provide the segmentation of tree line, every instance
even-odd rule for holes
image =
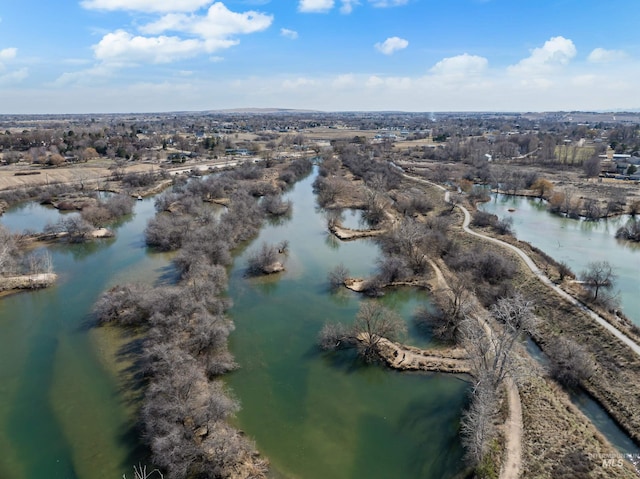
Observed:
[[[471,363],[471,401],[462,418],[461,435],[469,463],[480,477],[491,477],[498,472],[495,447],[499,440],[500,406],[504,396],[503,386],[508,376],[517,382],[526,373],[516,351],[523,337],[536,333],[538,319],[535,314],[535,304],[513,286],[519,265],[512,258],[484,245],[462,241],[451,228],[453,207],[433,204],[424,199],[424,193],[410,189],[396,191],[394,181],[376,181],[375,185],[391,185],[376,189],[391,199],[390,207],[395,209],[396,220],[386,232],[376,238],[384,255],[379,259],[375,274],[365,282],[365,292],[373,296],[383,294],[386,287],[400,281],[414,282],[429,275],[430,260],[442,261],[453,274],[448,287],[431,291],[432,305],[418,310],[414,317],[418,327],[426,330],[440,342],[464,346]],[[318,334],[318,344],[322,349],[331,350],[356,347],[366,361],[377,361],[377,347],[383,337],[393,341],[401,339],[406,327],[396,314],[371,301],[363,303],[352,325],[327,323]],[[576,387],[592,375],[594,361],[581,345],[563,335],[547,339],[545,350],[550,359],[548,374],[566,387]],[[593,297],[610,287],[611,276],[607,276],[607,268],[592,267],[582,275]],[[493,215],[479,212],[474,215],[474,226],[493,228],[498,234],[511,234],[511,222],[501,222]],[[329,272],[327,280],[332,288],[342,286],[349,273],[343,265],[338,265]],[[323,177],[342,181],[332,157],[327,168],[331,173]],[[372,164],[370,169],[380,172],[385,170]],[[483,307],[490,313],[483,319]],[[411,204],[422,205],[412,209]]]
[[[242,477],[265,477],[268,465],[257,453],[254,444],[239,431],[229,425],[228,420],[239,408],[239,403],[225,386],[221,377],[238,366],[227,348],[227,340],[234,327],[226,312],[231,304],[225,294],[227,287],[226,269],[231,263],[234,248],[256,236],[267,215],[281,214],[282,207],[273,212],[273,204],[287,204],[279,199],[261,203],[257,192],[269,189],[271,194],[286,188],[289,182],[280,181],[276,186],[264,179],[265,167],[251,166],[202,178],[177,179],[173,188],[156,199],[156,216],[150,220],[145,231],[146,244],[163,251],[178,250],[173,263],[179,276],[178,284],[155,287],[132,285],[117,286],[104,294],[94,307],[99,323],[113,323],[145,333],[138,370],[145,382],[140,418],[142,437],[151,449],[153,463],[173,478],[184,479],[193,477],[214,478],[234,477],[240,470]],[[281,165],[280,173],[299,179],[311,170],[309,160],[299,160],[288,165]],[[212,201],[225,199],[226,207],[221,214],[212,207]],[[286,249],[284,242],[278,247]]]

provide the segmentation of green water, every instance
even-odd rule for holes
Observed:
[[[362,366],[351,353],[321,354],[314,345],[316,335],[325,321],[352,321],[361,297],[348,292],[330,294],[324,281],[328,270],[342,261],[356,276],[370,274],[378,252],[376,245],[367,241],[340,243],[326,233],[325,217],[316,210],[309,177],[288,193],[295,206],[291,219],[266,226],[259,237],[240,253],[230,274],[230,292],[235,304],[231,313],[237,325],[230,345],[242,368],[228,378],[243,407],[236,424],[257,441],[258,449],[271,460],[274,478],[406,477],[435,478],[453,477],[461,471],[462,453],[458,437],[458,420],[466,399],[467,383],[453,376],[391,372],[380,367]],[[135,407],[123,393],[124,382],[114,371],[124,366],[110,364],[108,350],[118,347],[112,331],[91,327],[90,309],[100,294],[114,284],[136,281],[151,283],[174,280],[168,256],[148,252],[141,233],[153,212],[153,199],[137,202],[134,216],[116,227],[116,238],[82,245],[53,245],[50,249],[59,280],[53,288],[10,296],[0,300],[0,479],[118,479],[126,472],[130,478],[133,463],[149,461],[133,427]],[[286,273],[275,278],[245,279],[246,256],[264,240],[276,242],[286,238],[292,243]],[[57,211],[34,204],[26,204],[9,211],[0,221],[15,231],[36,230],[58,219]],[[428,300],[422,292],[401,289],[382,300],[408,320],[416,307]],[[410,329],[409,343],[427,345],[431,340]],[[123,354],[116,361],[127,361]]]
[[[148,254],[141,233],[148,218],[154,213],[152,200],[136,203],[135,215],[117,228],[117,238],[83,245],[55,245],[49,248],[59,280],[56,285],[45,290],[16,294],[0,300],[0,452],[0,479],[119,478],[144,456],[132,426],[133,408],[124,401],[117,378],[105,368],[105,363],[97,352],[104,339],[102,330],[92,330],[89,313],[99,294],[114,283],[130,281],[153,281],[168,273],[166,256]],[[38,225],[57,220],[57,212],[37,205],[23,205],[0,219],[14,230],[38,229]],[[25,210],[34,214],[24,215]]]
[[[378,366],[364,366],[351,352],[322,353],[315,346],[316,335],[326,321],[352,322],[362,297],[346,291],[334,295],[327,290],[326,275],[336,264],[343,263],[355,277],[371,273],[378,255],[377,247],[367,240],[341,243],[326,234],[326,219],[316,208],[309,178],[297,184],[289,196],[293,200],[294,210],[290,220],[266,227],[255,241],[237,258],[230,277],[230,292],[235,305],[230,312],[237,326],[231,338],[231,348],[241,368],[227,379],[243,405],[236,424],[257,442],[258,449],[270,459],[275,477],[300,478],[453,478],[462,471],[462,453],[458,437],[458,421],[466,399],[467,384],[457,376],[393,372]],[[286,272],[276,277],[249,279],[244,276],[247,256],[264,241],[276,243],[284,239],[291,241]],[[427,302],[425,294],[404,290],[387,295],[382,301],[409,320],[416,306]],[[409,343],[424,345],[430,341],[410,329]]]
[[[515,234],[518,239],[529,242],[557,260],[566,262],[576,274],[586,269],[589,262],[598,261],[607,261],[612,265],[617,277],[616,288],[619,292],[619,299],[623,312],[638,325],[640,325],[640,245],[614,239],[616,230],[628,220],[627,216],[595,222],[571,219],[549,213],[546,209],[546,204],[538,200],[500,195],[492,195],[493,200],[481,205],[481,209],[499,216],[513,218]],[[516,210],[509,213],[509,209]]]

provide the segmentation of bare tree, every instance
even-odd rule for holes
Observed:
[[[386,308],[376,301],[368,301],[361,304],[360,308],[353,326],[353,335],[358,339],[357,348],[362,357],[367,361],[375,361],[378,357],[378,349],[380,342],[384,339],[392,341],[399,339],[402,335],[406,333],[406,324],[395,312]]]
[[[259,249],[249,256],[248,261],[248,273],[251,275],[267,274],[282,269],[278,269],[277,264],[281,268],[278,261],[278,247],[264,243],[263,243]]]
[[[318,336],[317,342],[321,349],[326,350],[335,350],[341,347],[345,347],[353,346],[354,343],[351,337],[350,332],[346,326],[341,323],[326,323],[321,330]]]
[[[537,191],[539,198],[547,197],[551,193],[553,189],[553,185],[550,181],[543,178],[539,178],[539,179],[535,181],[531,187],[531,189]]]
[[[12,271],[16,265],[17,251],[17,246],[15,240],[15,236],[7,229],[4,226],[0,225],[0,274],[6,273]]]
[[[280,216],[288,214],[291,211],[292,203],[290,200],[284,201],[280,195],[267,195],[263,197],[261,205],[265,212],[273,216]]]
[[[536,319],[533,313],[533,304],[524,298],[519,292],[512,296],[499,299],[491,308],[491,314],[496,321],[500,323],[500,327],[495,330],[481,324],[475,319],[466,319],[462,326],[463,343],[469,353],[472,364],[472,373],[475,378],[476,384],[486,382],[497,388],[508,375],[518,376],[518,364],[513,353],[513,348],[524,332],[535,332]]]
[[[426,243],[426,228],[424,224],[418,223],[409,219],[404,219],[388,233],[381,238],[382,247],[386,254],[390,256],[397,256],[405,258],[410,268],[417,273],[424,271],[426,264],[425,250],[428,245]]]
[[[349,275],[349,270],[344,266],[345,265],[341,263],[330,270],[327,276],[329,284],[332,289],[336,289],[344,285],[344,281],[346,280]]]
[[[592,376],[594,372],[594,363],[592,358],[585,347],[568,338],[562,337],[556,337],[546,346],[545,351],[550,359],[549,370],[549,374],[555,379],[563,385],[569,387],[575,387],[585,380]]]
[[[164,477],[161,472],[157,469],[152,470],[147,473],[147,465],[143,466],[140,464],[133,467],[134,471],[134,479],[150,479],[156,475],[161,479]],[[124,474],[122,479],[126,479],[126,474]]]
[[[597,177],[601,171],[601,162],[598,156],[594,155],[583,163],[583,170],[586,176],[589,178]]]
[[[428,327],[438,339],[449,342],[456,342],[460,337],[460,329],[464,320],[472,311],[473,307],[472,288],[472,284],[471,279],[462,273],[449,283],[449,288],[436,290],[432,298],[435,304],[435,309],[425,308],[418,309],[415,320],[419,327]]]
[[[478,466],[489,450],[489,446],[496,434],[495,417],[497,410],[496,404],[498,403],[495,389],[487,385],[483,385],[473,390],[472,400],[469,407],[463,414],[461,421],[460,432],[463,446],[466,452],[467,461],[474,466]]]
[[[379,358],[379,346],[382,341],[387,340],[394,341],[400,339],[406,332],[406,325],[400,316],[375,301],[362,302],[353,325],[349,327],[339,323],[327,323],[320,332],[318,336],[318,345],[324,350],[333,350],[345,347],[356,347],[360,356],[368,362],[373,362]]]
[[[603,290],[610,290],[614,287],[616,276],[610,263],[606,261],[596,261],[587,264],[587,269],[581,273],[580,277],[583,281],[585,286],[591,293],[591,299],[593,302],[597,302],[599,293]]]

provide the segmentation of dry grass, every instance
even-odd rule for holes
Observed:
[[[524,441],[523,454],[523,473],[520,477],[533,478],[569,478],[573,479],[586,478],[637,478],[637,474],[631,465],[626,463],[620,468],[603,467],[602,458],[619,454],[572,403],[567,395],[556,385],[545,378],[532,376],[519,387],[523,410]]]

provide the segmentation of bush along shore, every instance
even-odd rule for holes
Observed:
[[[139,370],[146,384],[139,417],[142,434],[151,451],[153,463],[173,478],[253,478],[266,477],[269,462],[258,454],[253,443],[239,431],[230,426],[228,420],[239,408],[238,402],[222,381],[222,375],[238,367],[227,348],[227,338],[235,326],[225,314],[231,303],[223,296],[227,286],[226,268],[232,263],[232,249],[256,236],[266,215],[283,214],[288,209],[278,196],[287,186],[310,172],[312,163],[306,159],[268,168],[252,165],[245,165],[216,177],[195,178],[188,182],[177,179],[173,189],[162,194],[156,201],[157,216],[149,222],[144,233],[149,246],[165,251],[178,250],[173,262],[180,278],[177,284],[153,288],[130,285],[118,286],[106,292],[96,304],[95,313],[99,322],[117,324],[143,334],[145,339],[140,355]],[[210,203],[223,200],[227,206],[223,215],[217,215]],[[258,200],[262,195],[271,195],[265,205]]]
[[[51,258],[48,252],[27,252],[26,239],[23,235],[13,234],[0,224],[0,294],[25,289],[36,289],[46,287],[54,283],[56,279],[53,269]]]
[[[376,238],[384,254],[373,277],[357,281],[359,291],[374,297],[384,294],[385,288],[399,284],[430,285],[435,305],[415,314],[418,326],[426,328],[444,343],[463,347],[460,357],[471,371],[474,386],[469,408],[463,417],[461,431],[469,462],[478,477],[550,477],[558,474],[573,477],[610,477],[610,472],[602,468],[597,458],[618,453],[569,400],[568,389],[583,387],[596,397],[635,439],[637,430],[634,418],[627,413],[634,410],[635,392],[629,395],[602,374],[618,364],[623,351],[626,365],[636,363],[630,352],[620,348],[596,347],[598,338],[608,344],[612,338],[581,313],[534,278],[515,255],[499,246],[465,233],[460,226],[462,216],[456,205],[466,203],[468,195],[450,192],[448,202],[443,201],[444,192],[421,180],[406,182],[396,170],[385,168],[384,160],[368,169],[360,169],[360,163],[374,156],[351,145],[334,145],[337,156],[325,158],[316,186],[319,203],[328,208],[363,208],[366,213],[383,204],[384,213],[373,215],[379,220],[375,228],[387,230]],[[368,359],[377,357],[390,366],[402,368],[405,361],[413,359],[397,341],[399,333],[386,314],[373,316],[362,329],[362,311],[352,326],[328,324],[321,332],[318,341],[323,350],[355,346]],[[542,368],[519,343],[529,334],[542,346],[550,361],[549,368]],[[508,240],[511,224],[499,224],[496,218],[478,216],[476,224],[495,236]],[[541,269],[552,271],[568,280],[572,274],[565,265],[551,261],[538,251],[532,251],[537,260],[550,263]],[[352,283],[347,270],[339,264],[330,272],[328,280],[333,288]],[[636,471],[624,460],[618,477],[636,477]],[[583,334],[563,320],[578,317]],[[623,371],[630,377],[636,373],[633,366]],[[329,228],[337,222],[330,214]],[[426,352],[414,352],[424,358]],[[430,362],[438,369],[434,357]],[[573,446],[567,451],[568,440]],[[552,303],[554,311],[546,309]]]

